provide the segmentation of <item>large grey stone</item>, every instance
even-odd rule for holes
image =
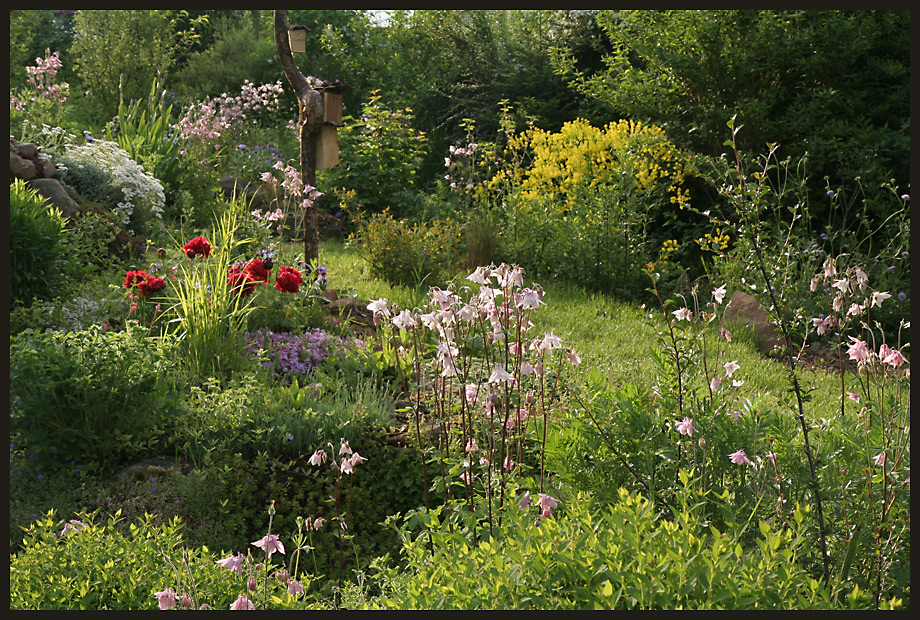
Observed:
[[[45,199],[45,203],[56,207],[67,217],[71,217],[77,214],[80,210],[80,206],[67,192],[63,185],[55,179],[45,178],[37,178],[29,181],[29,185],[41,194]]]
[[[10,174],[12,178],[16,178],[28,181],[37,177],[38,173],[34,164],[31,160],[23,158],[11,151],[10,154]]]
[[[772,354],[776,348],[782,346],[783,340],[776,330],[776,326],[771,322],[768,310],[753,296],[742,291],[734,291],[722,318],[722,325],[730,330],[732,326],[742,325],[752,329],[758,347],[763,353]]]

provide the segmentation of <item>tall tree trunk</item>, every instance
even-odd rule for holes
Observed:
[[[274,34],[276,47],[284,74],[294,90],[299,102],[299,130],[301,177],[304,184],[316,187],[316,145],[322,128],[324,113],[323,99],[321,93],[311,88],[295,63],[288,36],[288,10],[274,10]],[[306,263],[318,258],[318,224],[316,206],[310,201],[303,213],[303,228],[304,256]]]

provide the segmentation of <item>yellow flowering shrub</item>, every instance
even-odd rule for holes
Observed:
[[[566,123],[557,133],[531,127],[509,141],[509,147],[526,166],[512,168],[515,178],[503,171],[493,177],[494,184],[514,184],[515,190],[505,206],[505,228],[501,240],[506,259],[528,267],[534,272],[563,276],[595,289],[614,289],[628,294],[644,290],[645,284],[641,266],[660,258],[660,240],[651,242],[648,235],[650,222],[661,221],[670,210],[689,201],[685,180],[690,174],[689,161],[665,135],[662,129],[635,121],[623,120],[598,128],[581,119]]]

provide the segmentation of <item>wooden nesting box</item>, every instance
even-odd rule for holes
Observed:
[[[323,94],[324,112],[323,125],[316,146],[316,170],[331,168],[340,162],[338,150],[337,128],[342,126],[342,94],[324,90]]]
[[[298,53],[306,53],[306,34],[307,28],[304,26],[292,26],[288,31],[290,48],[292,52]]]

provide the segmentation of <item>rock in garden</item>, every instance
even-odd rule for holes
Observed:
[[[782,346],[784,340],[776,331],[776,327],[770,320],[769,312],[753,295],[740,291],[735,291],[732,296],[722,318],[722,325],[731,331],[732,326],[742,325],[752,330],[757,345],[761,352],[768,354],[773,353],[776,348]]]
[[[39,192],[39,194],[45,198],[44,203],[56,207],[62,212],[65,217],[72,217],[80,211],[80,206],[67,192],[63,185],[55,179],[47,178],[35,178],[28,182],[31,187]]]

